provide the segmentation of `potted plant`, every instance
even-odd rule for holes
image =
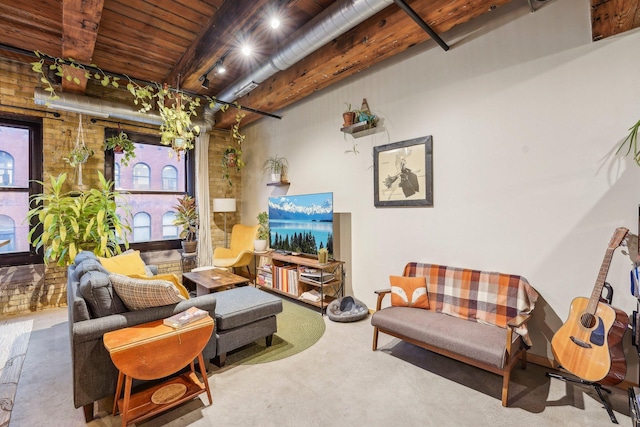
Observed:
[[[94,150],[89,148],[84,145],[80,145],[73,148],[67,157],[62,158],[72,167],[76,167],[81,164],[85,163],[88,159],[88,158],[94,154]]]
[[[135,144],[128,136],[124,131],[120,131],[119,133],[110,137],[105,140],[104,147],[105,150],[112,150],[117,153],[123,153],[124,155],[120,162],[122,165],[127,166],[130,160],[135,157]]]
[[[616,153],[616,154],[620,152],[627,144],[628,148],[625,156],[633,152],[633,157],[635,162],[640,166],[640,151],[637,146],[638,134],[640,127],[640,120],[629,129],[629,133],[620,145]]]
[[[183,227],[179,237],[184,240],[182,242],[182,247],[185,253],[191,253],[196,252],[197,242],[197,229],[199,224],[199,220],[196,202],[194,198],[187,194],[177,199],[178,203],[173,207],[175,210],[175,214],[174,225],[181,226]]]
[[[102,173],[98,171],[100,186],[86,191],[77,191],[63,192],[63,185],[67,177],[66,173],[51,178],[51,193],[32,195],[31,204],[37,206],[28,212],[27,219],[30,223],[33,219],[40,227],[35,227],[28,233],[28,240],[38,249],[44,246],[44,263],[55,262],[60,266],[70,265],[74,261],[76,254],[83,250],[91,251],[102,257],[108,257],[122,253],[120,243],[129,248],[126,233],[132,231],[127,222],[122,219],[128,217],[129,210],[121,195],[113,190],[113,183],[105,179]]]
[[[232,181],[230,175],[230,171],[234,168],[236,172],[240,172],[243,167],[244,167],[244,163],[241,158],[242,152],[240,148],[227,147],[224,151],[222,156],[223,178],[228,181],[229,186],[232,186]]]
[[[269,157],[264,163],[264,170],[271,173],[271,182],[280,182],[283,173],[286,172],[286,168],[288,167],[288,163],[287,158],[281,157],[277,156]]]
[[[343,114],[343,122],[344,120],[343,127],[345,127],[354,124],[356,117],[356,112],[351,108],[351,104],[349,103],[344,103],[347,107],[346,111]]]
[[[259,225],[256,237],[258,237],[254,241],[254,248],[256,252],[262,252],[266,251],[269,243],[270,237],[269,222],[269,218],[267,212],[263,211],[258,214],[257,218]]]

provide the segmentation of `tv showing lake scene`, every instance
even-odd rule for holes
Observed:
[[[274,249],[307,254],[317,254],[319,248],[326,248],[331,256],[333,253],[333,192],[310,194],[269,197],[268,208],[270,235],[270,247]]]

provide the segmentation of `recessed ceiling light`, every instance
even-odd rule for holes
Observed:
[[[278,17],[274,16],[275,17],[272,17],[270,21],[270,25],[273,29],[277,29],[280,25],[280,21]]]
[[[246,56],[250,56],[252,52],[251,48],[247,44],[243,45],[241,50],[242,54]]]

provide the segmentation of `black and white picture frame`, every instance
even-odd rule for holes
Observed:
[[[374,207],[403,207],[420,206],[433,207],[433,149],[432,136],[427,136],[374,147]]]

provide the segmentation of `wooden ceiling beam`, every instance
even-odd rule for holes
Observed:
[[[94,50],[104,2],[104,0],[63,0],[62,5],[62,54],[63,58],[72,58],[81,63],[91,63]],[[87,80],[84,76],[84,72],[66,67],[66,72],[79,79],[80,85],[63,79],[62,85],[63,91],[77,93],[83,93],[86,89]]]
[[[592,39],[596,41],[614,35],[636,28],[640,26],[640,0],[591,0]]]
[[[277,111],[315,92],[361,71],[414,45],[429,39],[428,35],[405,13],[394,4],[385,9],[311,54],[288,69],[280,72],[268,79],[246,96],[237,101],[242,104],[265,111]],[[434,31],[442,35],[452,28],[493,10],[492,6],[502,6],[513,0],[441,0],[425,1],[413,1],[412,7]],[[232,110],[225,113],[218,112],[216,116],[216,128],[230,128],[235,122],[235,115]],[[242,124],[250,123],[262,117],[248,113]]]
[[[251,21],[257,19],[258,13],[265,5],[269,4],[270,0],[235,0],[224,2],[216,15],[210,20],[201,33],[187,49],[181,58],[167,75],[164,81],[169,82],[177,81],[178,75],[182,76],[181,87],[187,90],[196,91],[200,88],[198,78],[213,65],[235,40],[235,36],[242,28],[246,28]]]

